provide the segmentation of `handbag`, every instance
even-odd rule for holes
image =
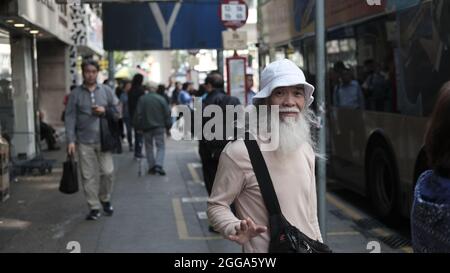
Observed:
[[[313,240],[303,233],[296,227],[289,223],[282,213],[273,185],[268,169],[256,140],[251,140],[248,136],[244,142],[248,151],[255,175],[257,179],[265,205],[269,213],[270,240],[269,249],[269,253],[332,253],[331,249],[326,245],[317,240]]]
[[[73,194],[79,192],[78,177],[77,166],[77,162],[75,161],[73,156],[68,156],[67,160],[63,163],[63,174],[60,182],[59,191],[65,194]]]

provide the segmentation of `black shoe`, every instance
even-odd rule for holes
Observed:
[[[151,175],[155,175],[156,173],[156,167],[155,166],[153,167],[148,170],[148,174]]]
[[[160,166],[155,166],[154,169],[155,167],[155,172],[162,176],[165,176],[166,174],[166,173],[162,167]]]
[[[113,207],[110,202],[102,202],[103,209],[105,213],[106,216],[112,216],[114,211]]]
[[[100,210],[91,210],[89,214],[87,215],[86,220],[98,220],[98,219],[101,215],[99,211]]]

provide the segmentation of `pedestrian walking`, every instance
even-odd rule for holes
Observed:
[[[179,93],[178,97],[178,101],[180,105],[185,105],[189,107],[191,109],[193,109],[193,100],[192,96],[194,91],[194,88],[193,83],[189,82],[187,82],[182,85],[182,89]]]
[[[130,116],[131,120],[134,120],[134,117],[136,110],[137,105],[139,98],[145,94],[143,83],[144,77],[140,74],[136,74],[132,80],[132,86],[130,91],[128,95],[128,103],[129,109],[128,109]],[[135,138],[134,139],[134,154],[135,158],[142,158],[143,135],[135,129],[133,128]]]
[[[81,179],[87,201],[90,211],[86,219],[89,220],[97,220],[100,216],[100,209],[103,208],[104,213],[110,217],[113,213],[113,207],[111,203],[111,197],[113,190],[113,181],[114,167],[113,163],[112,152],[116,147],[109,146],[113,141],[112,132],[105,130],[102,119],[117,114],[118,119],[118,112],[117,107],[119,102],[113,91],[109,86],[97,83],[97,78],[99,70],[99,66],[97,62],[89,60],[82,64],[82,72],[84,81],[82,85],[75,88],[70,94],[65,115],[65,124],[68,146],[68,154],[74,156],[76,151],[79,158],[79,166],[81,175]]]
[[[171,93],[171,105],[172,107],[178,105],[179,105],[179,99],[178,101],[180,91],[181,91],[182,86],[180,82],[177,81],[175,84],[175,86]]]
[[[246,104],[248,105],[252,105],[253,97],[255,96],[256,92],[256,91],[254,88],[254,83],[253,76],[254,76],[252,67],[251,69],[249,66],[246,71]]]
[[[170,136],[171,120],[171,112],[168,104],[164,98],[158,94],[154,88],[150,88],[148,93],[139,99],[134,120],[134,125],[137,131],[143,132],[145,143],[145,148],[149,169],[148,173],[152,174],[167,175],[164,169],[165,147],[165,133]],[[156,159],[154,153],[154,144],[156,147]]]
[[[165,99],[168,104],[170,104],[170,99],[166,92],[166,88],[164,84],[159,84],[158,86],[157,93]]]
[[[129,98],[128,96],[131,90],[131,86],[132,86],[130,81],[125,81],[123,85],[123,91],[120,96],[120,100],[122,107],[122,117],[123,123],[125,126],[127,138],[128,143],[130,152],[133,151],[133,147],[132,126],[132,122],[130,113],[129,108]]]

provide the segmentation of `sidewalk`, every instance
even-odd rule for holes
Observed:
[[[177,142],[170,140],[166,145],[166,177],[154,176],[138,176],[138,165],[131,152],[115,156],[116,180],[113,202],[115,213],[113,217],[103,217],[94,223],[83,220],[88,211],[82,191],[74,195],[62,195],[58,190],[61,168],[65,155],[64,151],[44,153],[46,158],[58,160],[52,175],[38,177],[22,177],[11,185],[11,198],[5,203],[0,203],[0,252],[71,252],[65,248],[70,241],[79,242],[82,252],[139,252],[162,253],[233,253],[241,251],[239,246],[222,238],[216,234],[209,232],[206,216],[206,191],[202,182],[200,161],[196,142]],[[338,197],[328,193],[328,243],[335,252],[355,252],[368,253],[367,244],[371,241],[380,241],[381,252],[407,252],[409,249],[392,249],[380,240],[391,236],[390,231],[374,224],[364,229],[364,223],[372,221],[362,213],[348,205]]]

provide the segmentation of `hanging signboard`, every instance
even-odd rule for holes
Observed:
[[[222,49],[222,40],[221,33],[224,29],[217,15],[217,11],[220,7],[219,0],[208,0],[208,5],[203,1],[189,1],[139,2],[131,1],[128,3],[103,3],[104,47],[107,50],[116,50],[120,51],[139,50],[159,50],[164,49],[168,50],[187,49]]]
[[[247,32],[245,31],[232,31],[228,30],[222,32],[223,48],[225,50],[240,50],[247,49]]]
[[[246,81],[245,77],[246,71],[246,58],[235,55],[235,56],[226,59],[227,75],[227,82],[228,80],[227,89],[227,93],[232,96],[237,97],[241,103],[246,103]]]

